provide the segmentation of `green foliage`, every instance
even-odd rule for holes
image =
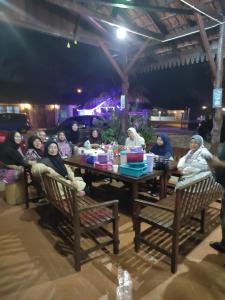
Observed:
[[[104,143],[110,143],[114,141],[116,141],[120,144],[124,144],[127,136],[126,134],[122,133],[121,111],[117,110],[116,110],[112,112],[111,119],[105,122],[107,123],[106,129],[103,129],[102,133],[102,138]],[[145,140],[146,144],[147,144],[151,143],[154,138],[154,132],[153,128],[149,123],[147,116],[146,117],[138,115],[139,116],[130,116],[128,119],[128,128],[131,127],[135,127],[140,134]]]
[[[129,126],[134,127],[135,127],[138,133],[145,139],[146,145],[150,144],[154,140],[155,134],[153,127],[151,125],[147,116],[145,117],[141,115],[137,116],[131,116],[129,119]]]

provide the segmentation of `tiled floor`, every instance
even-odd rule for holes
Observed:
[[[220,239],[220,227],[216,228],[209,236],[184,257],[181,257],[181,262],[178,267],[178,272],[174,275],[170,274],[170,266],[155,253],[142,250],[137,255],[133,248],[133,232],[130,217],[121,213],[120,224],[120,252],[118,256],[114,256],[110,252],[98,251],[94,254],[94,258],[82,265],[82,272],[76,273],[73,268],[71,255],[63,256],[55,249],[58,238],[48,230],[43,228],[38,225],[39,216],[34,208],[27,210],[22,206],[10,207],[0,200],[0,299],[39,300],[55,299],[92,300],[99,299],[103,300],[114,299],[120,300],[137,299],[165,300],[170,299],[198,300],[204,297],[204,300],[218,299],[225,300],[225,255],[219,254],[208,246],[209,241]]]

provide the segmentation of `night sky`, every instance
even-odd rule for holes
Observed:
[[[26,30],[11,28],[0,23],[0,77],[1,101],[17,101],[23,99],[23,101],[41,103],[75,103],[84,102],[98,95],[102,92],[106,92],[114,90],[120,91],[120,79],[100,48],[98,48],[78,43],[76,47],[72,42],[70,50],[66,48],[67,40],[53,37],[35,32]],[[203,105],[209,105],[212,97],[212,87],[208,63],[192,65],[173,69],[140,74],[130,78],[130,86],[132,90],[138,90],[143,91],[153,106],[173,108],[183,108],[187,106],[201,107]],[[80,96],[74,92],[77,87],[83,87],[84,93]]]

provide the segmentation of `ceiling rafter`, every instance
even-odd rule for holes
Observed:
[[[204,8],[206,7],[200,4],[195,0],[178,0],[182,3],[196,12],[209,18],[219,23],[222,23],[223,21],[223,16],[218,13],[215,11],[209,8]]]
[[[64,8],[77,13],[81,15],[82,17],[86,18],[87,16],[90,18],[94,18],[100,21],[116,27],[121,27],[122,23],[121,25],[115,18],[105,16],[97,12],[91,10],[81,5],[79,5],[70,1],[66,0],[44,0],[49,3],[53,4],[62,8]],[[159,33],[155,32],[151,32],[151,34],[148,33],[150,32],[144,29],[138,29],[140,28],[135,26],[133,27],[127,28],[127,32],[132,32],[136,34],[147,38],[152,39],[162,40],[163,36]]]
[[[95,0],[97,4],[99,4],[107,6],[116,7],[126,9],[135,9],[139,8],[148,10],[149,11],[165,12],[170,13],[174,13],[184,15],[191,15],[193,14],[191,9],[182,8],[178,8],[168,7],[155,5],[146,4],[145,1],[141,0],[139,0],[136,2],[131,2],[117,1],[96,0]],[[88,3],[89,0],[79,0],[76,2]]]

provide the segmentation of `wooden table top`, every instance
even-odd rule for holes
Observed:
[[[120,174],[120,173],[119,169],[118,172],[114,172],[111,170],[103,170],[97,167],[93,164],[90,164],[82,160],[81,160],[80,156],[73,156],[64,160],[66,164],[73,166],[79,167],[87,170],[96,172],[99,174],[105,175],[108,177],[112,177],[112,178],[124,181],[131,182],[144,182],[148,180],[149,179],[164,175],[166,171],[162,170],[153,170],[153,172],[149,173],[146,174],[139,177],[134,177],[126,175]],[[113,164],[119,165],[120,164],[120,160],[118,157],[114,158]]]

